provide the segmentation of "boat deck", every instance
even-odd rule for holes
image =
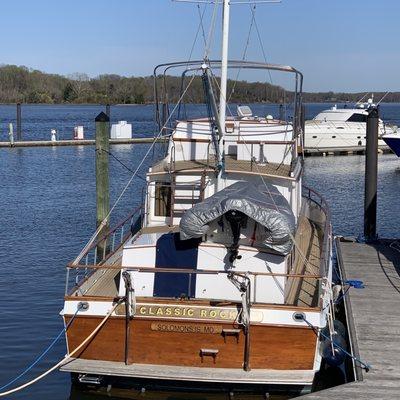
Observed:
[[[314,223],[302,215],[299,220],[295,238],[296,242],[300,247],[301,253],[296,251],[296,256],[293,263],[292,274],[307,275],[319,275],[321,248],[321,232]],[[306,307],[314,307],[318,306],[318,293],[319,283],[317,279],[313,278],[288,278],[293,280],[289,284],[285,304]],[[116,269],[98,269],[90,278],[89,288],[84,292],[86,296],[98,296],[114,298],[118,296],[120,276],[120,270]],[[158,226],[141,229],[143,233],[177,232],[179,228],[176,226]],[[121,266],[122,258],[122,251],[120,250],[104,264],[114,267]]]
[[[351,288],[346,296],[350,333],[353,343],[353,351],[355,355],[371,366],[370,372],[366,372],[358,367],[356,371],[358,381],[335,387],[305,396],[306,399],[315,400],[344,398],[359,399],[394,399],[399,397],[400,366],[400,354],[398,350],[400,327],[400,240],[383,240],[373,244],[368,244],[349,242],[338,242],[338,249],[339,260],[345,275],[344,279],[355,279],[364,281],[365,289],[359,289]]]
[[[304,216],[300,216],[295,238],[298,248],[296,252],[292,270],[290,271],[292,274],[307,275],[320,275],[320,269],[321,247],[322,237],[322,233],[319,227]],[[319,281],[313,278],[300,278],[302,279],[289,278],[293,281],[288,283],[289,288],[286,297],[286,303],[298,306],[311,307],[315,307],[318,305]]]
[[[310,370],[294,370],[290,371],[284,370],[252,370],[247,372],[241,369],[198,367],[184,367],[165,365],[131,364],[130,365],[120,362],[78,359],[67,359],[60,369],[61,371],[75,373],[83,373],[97,375],[128,377],[139,379],[174,380],[192,382],[218,382],[247,384],[280,385],[295,385],[304,386],[311,385],[314,377],[314,371]]]
[[[259,164],[255,162],[244,160],[237,160],[235,156],[227,155],[225,157],[225,171],[228,173],[244,173],[261,175],[266,176],[275,176],[279,177],[290,178],[290,174],[292,170],[291,165],[274,163]],[[213,158],[201,160],[198,159],[194,160],[184,160],[176,161],[171,164],[161,161],[153,166],[150,174],[156,174],[168,172],[193,172],[214,171],[213,165],[215,165],[215,159]]]
[[[85,296],[100,296],[113,298],[118,296],[120,275],[120,269],[98,269],[89,277],[88,281],[89,287],[85,293]],[[114,267],[120,267],[122,262],[122,249],[119,249],[109,260],[105,262],[105,264]]]

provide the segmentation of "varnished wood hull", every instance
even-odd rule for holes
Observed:
[[[236,368],[243,369],[245,345],[245,336],[243,332],[232,334],[231,330],[235,328],[231,322],[224,322],[212,323],[201,321],[181,324],[176,321],[152,318],[135,318],[129,322],[129,338],[126,337],[126,320],[122,317],[111,317],[87,346],[77,356],[83,359],[158,365],[169,365],[195,367]],[[283,326],[270,326],[253,324],[250,330],[250,369],[296,370],[313,370],[316,347],[316,336],[310,328]],[[83,342],[88,335],[93,331],[103,318],[91,316],[77,316],[67,332],[68,348],[70,352]],[[202,349],[217,350],[215,357],[202,353]],[[70,320],[70,316],[65,316],[66,323]],[[221,333],[221,329],[227,330],[228,334]]]

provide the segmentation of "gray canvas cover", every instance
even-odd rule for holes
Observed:
[[[267,249],[272,250],[280,254],[285,255],[289,253],[292,247],[292,241],[295,231],[295,218],[288,202],[273,185],[267,182],[259,185],[252,183],[239,181],[224,189],[194,206],[183,214],[180,223],[180,238],[184,240],[192,238],[199,238],[208,232],[210,223],[224,215],[227,211],[234,210],[240,211],[264,227],[265,233],[265,237],[263,237],[262,244]]]

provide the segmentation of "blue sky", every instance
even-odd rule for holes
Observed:
[[[188,58],[199,22],[197,6],[193,4],[177,3],[170,0],[27,0],[11,1],[3,0],[0,16],[0,32],[1,42],[0,63],[22,65],[52,73],[69,74],[82,71],[92,77],[104,73],[113,73],[131,76],[150,75],[155,64]],[[305,74],[305,91],[367,91],[400,90],[400,0],[283,0],[281,4],[258,4],[256,10],[256,17],[269,62],[293,65]],[[241,58],[245,44],[251,18],[250,7],[237,5],[232,8],[230,58]],[[252,31],[247,58],[263,61],[262,54],[255,30]],[[203,44],[199,39],[193,55],[201,57],[203,53]],[[212,6],[208,6],[205,15],[205,29],[208,30]],[[219,45],[213,45],[212,56],[219,57]]]

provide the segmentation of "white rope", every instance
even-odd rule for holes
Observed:
[[[37,377],[26,383],[22,385],[8,391],[0,393],[0,397],[3,397],[24,389],[27,387],[32,385],[42,379],[53,371],[60,367],[66,360],[74,355],[86,345],[97,333],[102,327],[115,310],[117,306],[121,303],[121,300],[116,303],[99,324],[85,340],[76,348],[70,353],[65,355],[64,358],[55,365]]]
[[[161,135],[165,127],[169,122],[173,114],[182,100],[187,91],[192,83],[196,75],[193,75],[190,81],[167,119],[158,134],[154,139],[141,161],[137,167],[134,171],[128,182],[114,203],[104,220],[100,223],[98,227],[92,236],[79,254],[72,263],[73,266],[78,264],[83,256],[89,249],[99,234],[108,222],[110,216],[113,211],[121,199],[132,182],[137,173],[150,153],[151,150]]]

